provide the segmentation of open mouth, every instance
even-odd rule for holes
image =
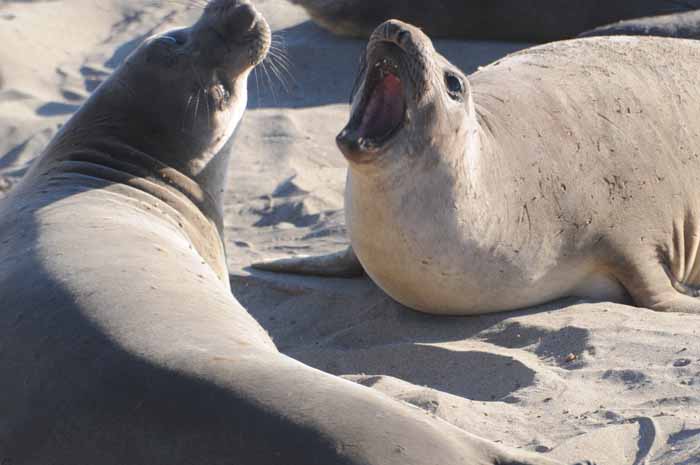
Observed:
[[[406,103],[403,84],[401,79],[397,62],[392,57],[382,57],[373,64],[367,73],[364,91],[359,104],[349,123],[338,137],[338,142],[352,152],[360,151],[364,152],[377,150],[387,143],[403,127],[406,117]]]

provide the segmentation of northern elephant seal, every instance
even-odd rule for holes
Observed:
[[[614,23],[598,27],[579,35],[579,37],[587,37],[607,35],[623,35],[652,36],[695,39],[700,39],[700,10],[656,16],[624,20]]]
[[[593,28],[622,20],[690,11],[700,8],[700,0],[677,1],[669,0],[571,0],[567,1],[555,0],[437,0],[430,2],[430,7],[420,0],[375,0],[370,2],[362,0],[290,0],[305,8],[313,20],[336,34],[360,37],[368,37],[376,26],[391,18],[399,19],[419,26],[428,34],[435,37],[456,37],[480,39],[519,40],[540,42],[571,38]]]
[[[475,314],[528,307],[567,296],[624,302],[628,293],[637,305],[664,311],[700,313],[700,301],[696,298],[700,284],[700,129],[700,88],[697,84],[700,43],[691,40],[637,37],[603,37],[556,42],[515,53],[467,77],[434,50],[429,38],[418,29],[396,20],[381,25],[371,37],[351,109],[350,122],[338,137],[338,144],[349,162],[344,209],[352,250],[322,260],[303,258],[255,265],[261,269],[321,274],[330,261],[349,275],[360,269],[352,251],[370,277],[394,299],[414,309],[437,314]]]
[[[237,464],[241,465],[420,464],[552,464],[544,457],[506,450],[369,389],[315,370],[279,353],[266,333],[237,302],[230,292],[221,236],[221,199],[227,155],[217,152],[233,132],[246,104],[246,76],[265,54],[271,41],[267,24],[246,1],[213,0],[195,26],[152,37],[139,47],[113,75],[99,88],[53,140],[22,181],[0,206],[0,462],[16,464]]]

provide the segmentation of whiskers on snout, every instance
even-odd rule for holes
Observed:
[[[258,77],[258,68],[254,68],[253,72],[256,85],[256,93],[258,104],[262,97],[260,86],[260,82],[269,89],[275,103],[277,103],[277,95],[275,91],[275,80],[278,81],[283,91],[289,95],[292,85],[298,85],[298,82],[294,76],[293,71],[293,65],[289,57],[283,33],[275,31],[272,35],[269,51],[266,57],[260,64],[260,77]]]

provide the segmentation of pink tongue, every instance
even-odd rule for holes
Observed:
[[[400,124],[404,110],[404,102],[401,82],[399,78],[389,73],[375,88],[372,93],[360,126],[359,132],[362,137],[371,139],[381,137],[386,135]]]

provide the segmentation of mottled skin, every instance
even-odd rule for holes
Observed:
[[[469,315],[522,308],[569,296],[601,300],[625,301],[629,295],[636,305],[662,311],[699,313],[700,261],[697,254],[700,243],[700,132],[694,123],[700,120],[700,89],[696,80],[700,44],[694,41],[661,38],[605,37],[558,42],[517,52],[467,77],[433,50],[430,40],[420,30],[397,20],[380,26],[370,40],[360,86],[353,101],[352,114],[362,114],[368,72],[381,57],[392,56],[400,62],[399,71],[407,101],[406,120],[396,135],[383,145],[367,151],[358,148],[352,123],[338,136],[339,145],[349,162],[345,201],[347,226],[352,248],[342,256],[349,265],[352,250],[368,275],[394,299],[412,308],[430,313]],[[316,259],[301,258],[257,265],[264,269],[320,274]],[[463,83],[462,95],[452,99],[446,89],[447,75],[458,76]],[[345,267],[345,275],[358,271],[358,263]]]
[[[541,42],[570,38],[596,27],[627,19],[684,12],[700,8],[700,1],[694,0],[518,0],[432,0],[429,5],[419,0],[290,0],[305,8],[315,22],[337,34],[367,38],[379,24],[388,19],[395,18],[414,24],[422,29],[428,35],[436,37],[456,37],[480,39],[519,40]]]
[[[271,40],[267,24],[246,1],[213,0],[193,27],[149,38],[91,97],[55,138],[22,181],[0,206],[0,464],[87,464],[390,465],[555,464],[540,456],[507,449],[476,437],[376,391],[316,370],[280,354],[264,330],[244,310],[230,292],[221,235],[221,196],[227,164],[226,155],[218,152],[238,123],[246,103],[246,75],[264,56]]]

